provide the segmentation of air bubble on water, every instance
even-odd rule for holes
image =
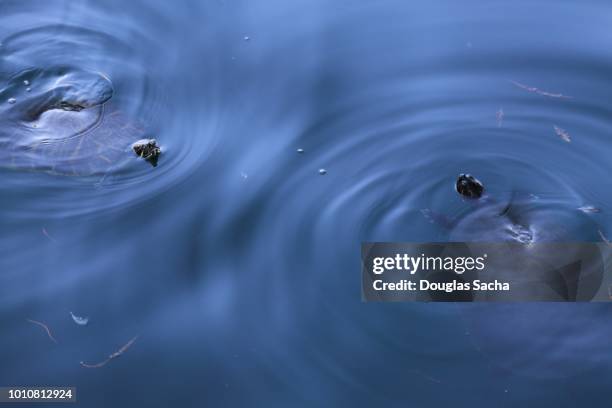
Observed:
[[[8,101],[9,104],[14,104],[16,103],[16,99],[14,98],[9,98]]]
[[[304,149],[300,148],[298,148],[297,151],[297,153],[304,153]]]
[[[320,175],[324,175],[327,174],[327,170],[323,168],[321,168],[320,170],[319,168],[319,173]]]
[[[23,83],[25,86],[29,86],[30,84],[31,83],[27,80],[24,80]]]

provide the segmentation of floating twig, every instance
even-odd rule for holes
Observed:
[[[553,126],[555,133],[564,141],[569,143],[571,142],[571,138],[568,132],[561,128],[555,125],[556,126]]]
[[[560,93],[553,93],[545,91],[535,87],[531,87],[516,81],[510,81],[511,83],[520,88],[532,93],[553,98],[569,99],[573,98],[570,96],[564,95]]]
[[[41,322],[35,320],[29,319],[25,319],[29,322],[37,325],[43,328],[46,332],[48,336],[53,342],[57,344],[57,341],[53,336],[49,327],[45,324]]]
[[[83,367],[88,368],[97,368],[102,367],[107,364],[110,360],[110,358],[107,358],[107,359],[101,362],[94,364],[88,364],[82,361],[80,361],[80,365]]]
[[[108,357],[112,359],[118,357],[122,354],[134,343],[138,336],[135,336],[127,343],[116,352],[112,354]]]
[[[609,245],[612,245],[612,241],[611,243],[606,236],[605,236],[601,230],[598,230],[598,232],[600,236],[602,239],[602,241]]]
[[[86,368],[97,368],[102,367],[112,360],[116,358],[121,356],[135,341],[139,336],[135,336],[127,343],[118,350],[109,355],[106,359],[98,363],[92,364],[88,364],[82,361],[81,360],[80,365]]]

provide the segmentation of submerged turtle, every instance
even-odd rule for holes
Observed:
[[[68,67],[57,67],[50,69],[27,69],[12,77],[0,91],[0,166],[26,170],[42,171],[55,174],[85,176],[102,175],[118,169],[137,156],[155,166],[161,152],[155,140],[146,138],[145,130],[134,121],[128,119],[111,101],[114,91],[110,80],[102,74]]]
[[[453,219],[429,210],[423,210],[424,215],[432,221],[448,230],[448,241],[464,243],[469,247],[489,254],[489,268],[484,275],[490,281],[498,279],[503,282],[512,281],[514,286],[523,288],[512,294],[515,300],[522,295],[526,299],[552,300],[582,300],[591,298],[598,289],[601,282],[602,255],[595,245],[583,245],[579,243],[600,241],[599,230],[594,220],[587,214],[560,201],[534,199],[533,195],[525,197],[515,193],[509,199],[502,201],[483,194],[485,186],[470,174],[460,174],[455,189],[469,204],[461,214]],[[504,292],[481,295],[504,298]],[[572,280],[580,279],[580,285]]]
[[[461,174],[455,182],[455,191],[469,204],[464,212],[454,219],[426,210],[424,215],[449,232],[449,241],[466,241],[488,243],[515,243],[515,245],[484,245],[478,248],[498,249],[499,258],[488,252],[488,262],[497,258],[501,261],[485,270],[481,276],[490,281],[501,276],[502,281],[512,282],[513,288],[548,290],[543,300],[576,301],[590,300],[601,287],[607,296],[608,280],[602,272],[606,253],[600,253],[594,245],[572,247],[568,243],[600,241],[598,224],[585,211],[562,201],[539,199],[532,195],[511,194],[508,199],[490,197],[485,192],[484,184],[470,174]],[[476,348],[492,365],[528,378],[543,379],[569,378],[582,372],[596,369],[609,353],[609,338],[612,331],[603,319],[609,312],[607,305],[590,303],[565,305],[558,303],[487,303],[464,304],[459,310],[466,325],[466,332]],[[543,245],[529,245],[537,242],[560,243],[558,247]],[[491,300],[504,294],[478,295]],[[507,270],[503,270],[504,262],[508,262]]]

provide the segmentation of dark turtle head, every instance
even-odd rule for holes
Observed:
[[[157,166],[158,159],[161,153],[161,148],[157,144],[156,139],[141,139],[133,144],[132,147],[133,151],[140,157],[144,159],[149,162],[153,167]]]
[[[483,193],[484,189],[483,184],[477,179],[471,175],[462,173],[458,177],[456,183],[456,191],[461,195],[468,198],[472,198],[477,199],[481,197]]]

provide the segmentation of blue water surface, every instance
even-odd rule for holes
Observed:
[[[612,11],[608,1],[510,1],[290,0],[122,1],[0,0],[0,385],[50,385],[78,387],[78,407],[373,407],[610,406],[612,374],[612,309],[606,304],[549,304],[493,305],[362,303],[360,283],[360,243],[364,241],[446,241],[452,234],[424,217],[423,208],[457,218],[471,209],[451,188],[458,173],[471,172],[484,182],[489,195],[500,197],[519,190],[538,202],[532,227],[585,219],[598,227],[562,229],[560,240],[596,240],[599,232],[612,236],[610,173],[612,150]],[[90,105],[80,112],[54,110],[38,115],[22,116],[37,95],[70,95]],[[132,139],[155,138],[163,150],[156,168],[129,151]],[[112,121],[103,122],[80,148],[73,136],[94,125],[102,103]],[[96,369],[80,365],[99,363],[137,337],[121,356]],[[87,326],[77,325],[69,313],[90,318]],[[69,170],[60,172],[55,165],[77,159]],[[576,208],[594,206],[601,211],[585,215]],[[47,324],[56,343],[49,338],[43,327],[27,319]],[[98,159],[109,152],[108,166]]]

